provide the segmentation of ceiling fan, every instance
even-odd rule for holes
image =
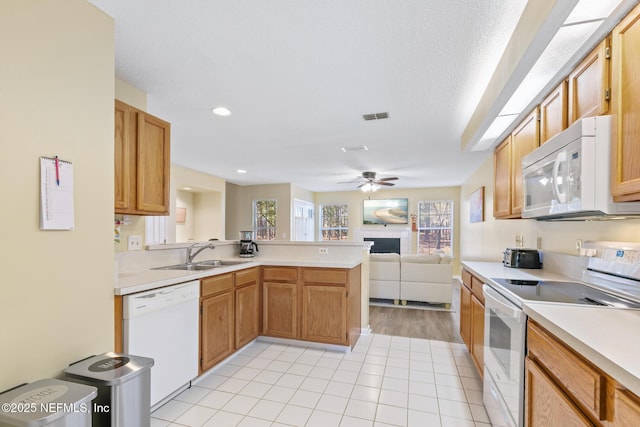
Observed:
[[[362,172],[362,176],[357,177],[355,181],[345,182],[340,183],[360,183],[357,188],[361,189],[364,192],[370,192],[376,191],[382,186],[393,186],[396,184],[388,181],[398,180],[398,177],[388,177],[376,179],[376,172],[368,171]]]

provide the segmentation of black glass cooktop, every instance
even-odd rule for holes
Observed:
[[[629,308],[640,308],[640,304],[626,300],[591,287],[581,283],[574,282],[552,281],[522,280],[496,278],[491,279],[496,282],[509,292],[522,300],[596,305]]]

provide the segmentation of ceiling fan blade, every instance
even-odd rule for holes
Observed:
[[[397,180],[400,178],[396,177],[389,177],[385,178],[382,178],[377,181],[386,181]]]
[[[357,188],[361,188],[369,183],[367,182],[365,182],[357,186]]]
[[[386,186],[393,186],[396,184],[387,182],[381,181],[376,181],[375,184]]]

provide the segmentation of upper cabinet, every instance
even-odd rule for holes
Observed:
[[[135,108],[116,99],[115,104],[115,213],[141,215],[169,215],[170,136],[170,124],[160,119]]]
[[[640,54],[640,6],[638,6],[617,25],[612,33],[612,71],[611,75],[612,89],[612,100],[611,111],[614,118],[613,127],[611,188],[614,201],[619,202],[640,200],[640,145],[638,141],[640,137],[640,84],[640,75],[637,71]]]
[[[539,146],[540,137],[539,128],[539,109],[536,108],[517,126],[509,137],[497,147],[494,153],[494,218],[520,218],[523,206],[522,158]]]
[[[610,94],[610,38],[607,37],[580,63],[568,77],[569,94],[568,117],[568,126],[581,118],[607,114],[609,110]]]
[[[540,105],[540,145],[567,128],[567,82],[565,80],[551,93],[544,99]]]

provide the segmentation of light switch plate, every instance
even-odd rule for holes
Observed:
[[[128,238],[128,250],[131,251],[138,250],[142,250],[142,236],[140,235],[130,235]]]

